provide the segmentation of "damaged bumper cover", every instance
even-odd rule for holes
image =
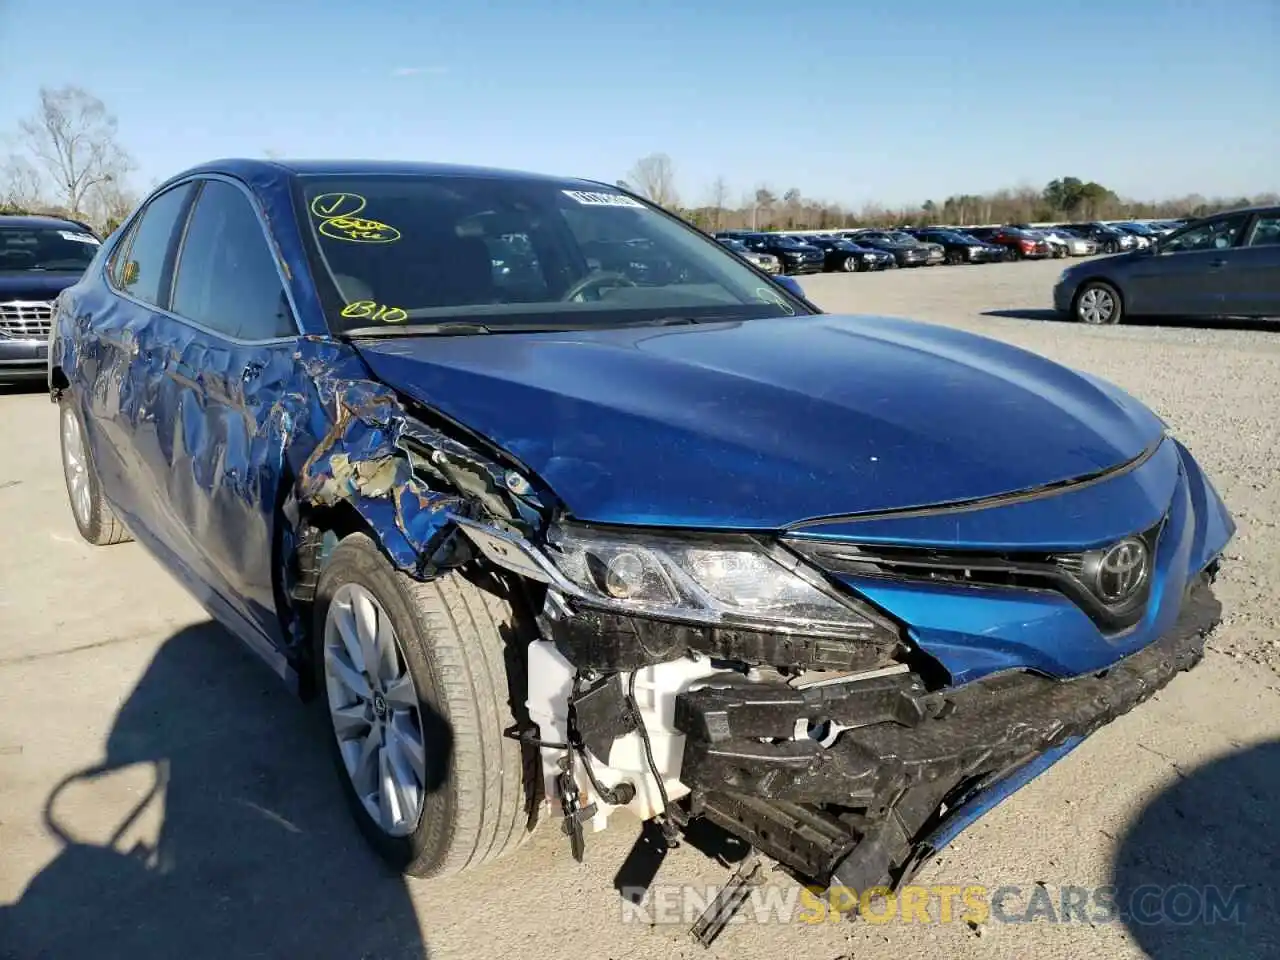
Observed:
[[[783,686],[702,687],[677,698],[676,726],[686,735],[682,776],[693,792],[693,809],[809,878],[861,889],[903,882],[933,850],[930,839],[947,833],[946,823],[965,816],[965,804],[1007,783],[1021,786],[1017,772],[1077,741],[1138,705],[1202,659],[1206,637],[1220,619],[1221,608],[1203,578],[1188,590],[1174,630],[1106,670],[1063,681],[1025,672],[997,674],[958,688],[928,693],[913,675],[885,676],[866,683],[799,689]],[[849,726],[826,747],[811,737],[792,738],[796,730],[825,724]]]

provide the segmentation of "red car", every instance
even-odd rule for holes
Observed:
[[[967,232],[986,242],[1003,246],[1006,250],[1006,258],[1011,260],[1048,258],[1053,253],[1047,241],[1035,237],[1018,228],[1010,227],[999,227]]]

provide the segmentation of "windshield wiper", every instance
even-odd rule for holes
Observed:
[[[493,333],[492,329],[484,324],[467,321],[451,321],[442,323],[422,323],[373,325],[348,328],[340,332],[339,336],[344,339],[352,339],[405,336],[464,335]]]

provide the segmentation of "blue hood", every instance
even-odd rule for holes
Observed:
[[[361,342],[360,351],[378,379],[494,441],[539,475],[578,519],[599,522],[773,530],[810,518],[932,505],[1014,492],[1095,473],[1134,458],[1163,433],[1163,425],[1152,413],[1120,391],[1016,347],[941,326],[885,318],[817,315],[771,320],[578,332],[394,338]]]
[[[0,270],[0,300],[31,300],[46,301],[53,300],[62,290],[75,284],[81,278],[82,272],[67,272],[63,271],[51,272],[25,270],[12,272]]]

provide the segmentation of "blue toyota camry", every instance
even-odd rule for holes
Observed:
[[[680,220],[611,184],[428,164],[226,160],[191,169],[158,186],[57,302],[48,363],[71,510],[82,536],[98,545],[135,538],[324,716],[324,739],[358,827],[395,867],[418,876],[452,873],[516,848],[540,818],[557,819],[575,856],[620,808],[652,821],[672,843],[698,818],[720,825],[808,882],[861,889],[904,882],[930,853],[1089,735],[1197,663],[1221,612],[1210,586],[1235,524],[1197,462],[1156,414],[1111,384],[1002,343],[923,322],[821,313],[790,279],[767,276]]]

